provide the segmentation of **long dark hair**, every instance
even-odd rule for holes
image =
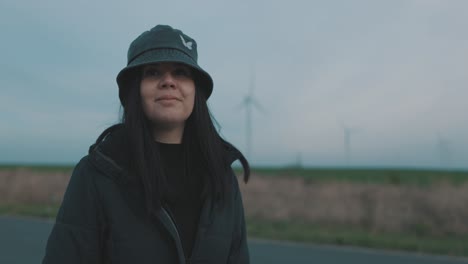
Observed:
[[[207,171],[198,176],[203,183],[202,198],[212,198],[212,207],[224,204],[233,187],[232,177],[229,173],[231,162],[237,159],[241,162],[244,172],[244,182],[248,181],[250,174],[249,164],[241,152],[228,142],[221,138],[213,122],[212,116],[207,105],[204,90],[197,86],[199,82],[195,78],[196,91],[193,111],[186,122],[182,140],[185,156],[186,173],[192,173],[196,163]],[[130,85],[123,108],[122,121],[129,143],[130,172],[137,177],[142,184],[144,189],[147,211],[149,215],[153,215],[162,207],[162,199],[167,187],[163,166],[158,148],[154,141],[150,128],[150,122],[144,114],[140,95],[140,88],[141,74],[136,73],[134,79],[128,83]]]

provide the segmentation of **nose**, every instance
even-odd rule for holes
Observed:
[[[162,88],[174,88],[175,86],[175,82],[173,77],[171,73],[172,72],[165,72],[162,77],[160,84]]]

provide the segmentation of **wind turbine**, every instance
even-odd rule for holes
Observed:
[[[437,145],[436,145],[439,158],[440,166],[448,165],[447,164],[449,160],[450,152],[449,145],[449,141],[444,138],[439,134],[441,133],[437,133]]]
[[[263,108],[254,96],[253,93],[255,86],[255,74],[253,70],[250,79],[249,90],[247,95],[243,99],[239,107],[246,109],[246,149],[247,157],[251,157],[252,145],[252,115],[254,107],[258,111],[264,113],[264,109]]]
[[[351,136],[357,132],[357,130],[344,125],[345,124],[341,124],[342,130],[343,128],[344,142],[344,150],[346,165],[350,166],[351,156]]]
[[[302,162],[302,153],[300,152],[298,152],[296,158],[296,162],[295,167],[297,168],[301,168],[303,167]]]

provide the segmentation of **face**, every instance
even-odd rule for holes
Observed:
[[[142,101],[143,110],[148,119],[151,121],[154,127],[167,128],[183,128],[186,121],[192,112],[194,106],[195,90],[195,86],[190,67],[183,64],[167,62],[149,65],[143,67],[142,78],[140,85],[140,93]]]

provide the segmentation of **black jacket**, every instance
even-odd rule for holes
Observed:
[[[117,155],[112,157],[106,153],[106,146],[119,146],[119,140],[109,135],[105,140],[92,146],[88,154],[75,167],[68,186],[53,229],[48,240],[43,264],[62,263],[169,263],[249,263],[249,254],[247,245],[243,204],[237,180],[231,169],[229,177],[233,177],[234,189],[225,208],[216,208],[210,215],[211,199],[205,199],[200,215],[199,225],[191,258],[185,259],[177,228],[166,210],[162,209],[155,219],[147,216],[142,187],[133,181],[122,164],[125,160]]]

